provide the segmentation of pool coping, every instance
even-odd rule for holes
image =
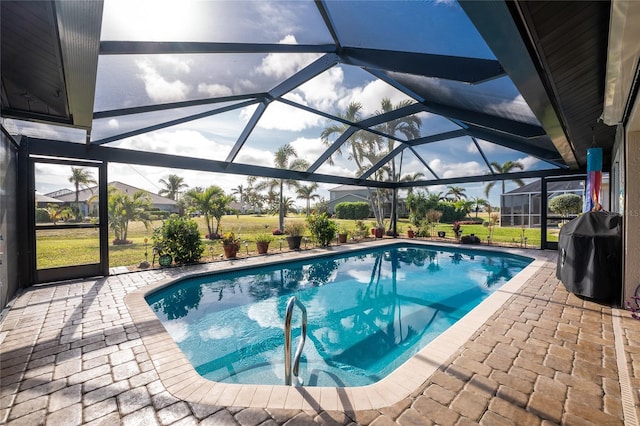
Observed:
[[[503,304],[554,254],[549,252],[489,246],[464,246],[415,240],[396,240],[385,239],[365,243],[342,245],[324,249],[280,253],[202,265],[197,271],[189,270],[167,279],[163,279],[125,295],[125,303],[161,381],[168,391],[177,398],[198,404],[276,409],[288,409],[361,410],[379,409],[396,404],[419,389],[439,367],[445,363]],[[307,387],[276,385],[250,385],[215,382],[204,378],[197,373],[146,301],[145,296],[176,281],[187,277],[267,265],[350,252],[377,246],[395,245],[399,243],[500,252],[525,256],[534,259],[531,263],[457,322],[382,380],[370,385],[357,387]]]

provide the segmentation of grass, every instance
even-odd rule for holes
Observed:
[[[36,241],[37,269],[93,263],[99,262],[99,242],[97,229],[81,229],[77,230],[48,230],[38,231]],[[133,244],[121,245],[109,245],[109,267],[123,266],[136,267],[145,259],[145,247],[144,238],[148,238],[146,249],[148,262],[153,258],[151,237],[153,228],[161,226],[161,221],[155,221],[148,231],[141,222],[130,222],[128,239],[133,241]],[[247,251],[251,254],[256,254],[255,234],[269,232],[278,227],[278,216],[251,216],[226,216],[222,219],[221,232],[234,231],[243,242],[239,255],[245,255]],[[527,238],[527,247],[540,247],[540,229],[531,228],[505,228],[495,227],[492,243],[521,247],[523,236]],[[203,240],[206,245],[202,260],[210,261],[219,259],[223,252],[221,243],[216,241]],[[487,240],[488,228],[482,225],[462,225],[463,235],[476,234],[484,244]],[[451,224],[439,224],[435,231],[445,231],[447,239],[453,240],[454,235]],[[406,231],[410,226],[407,220],[399,220],[398,227],[399,236],[406,236]],[[336,222],[349,230],[355,229],[355,221],[335,219]],[[202,237],[209,232],[203,218],[196,218]],[[270,246],[270,251],[279,251],[281,242],[277,236]],[[285,219],[285,223],[289,221],[305,222],[305,216],[293,216]],[[548,240],[557,241],[558,230],[549,232]],[[369,226],[373,227],[373,222],[365,221]],[[285,251],[287,246],[285,241],[282,245]],[[249,244],[245,248],[244,241]]]

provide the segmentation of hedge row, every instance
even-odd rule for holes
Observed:
[[[335,214],[337,218],[342,219],[347,219],[360,220],[368,218],[370,215],[369,203],[365,202],[342,202],[335,205]]]

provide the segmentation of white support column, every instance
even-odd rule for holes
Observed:
[[[623,301],[626,300],[636,292],[640,295],[640,255],[640,131],[627,131],[625,144],[624,191],[624,237],[623,241],[624,265],[624,276]]]

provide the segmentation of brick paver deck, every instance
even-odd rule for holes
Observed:
[[[64,283],[30,288],[18,297],[0,324],[0,420],[13,425],[136,424],[155,425],[298,425],[315,424],[338,425],[463,425],[467,424],[510,425],[574,424],[579,425],[637,425],[640,409],[640,322],[630,318],[629,313],[581,299],[567,292],[555,277],[555,264],[552,259],[542,267],[446,362],[409,396],[394,405],[371,410],[358,410],[337,400],[317,401],[298,410],[248,408],[232,395],[226,404],[212,405],[183,400],[167,390],[124,301],[126,294],[159,280],[184,273],[184,268],[118,275],[107,278]]]

